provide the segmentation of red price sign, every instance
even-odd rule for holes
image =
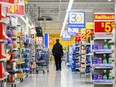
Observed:
[[[93,36],[94,32],[93,29],[87,29],[86,32],[86,36],[89,37]]]
[[[14,4],[14,0],[0,0],[0,4],[1,2],[5,3]]]
[[[86,34],[82,34],[82,41],[86,41]]]
[[[81,33],[76,33],[76,42],[80,42],[81,40]]]
[[[8,15],[24,15],[25,11],[25,9],[24,5],[15,5],[8,7],[6,11]]]
[[[112,22],[108,21],[106,22],[94,22],[95,28],[95,32],[112,32],[113,29],[115,25],[114,21]]]

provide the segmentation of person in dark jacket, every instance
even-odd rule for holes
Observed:
[[[59,39],[56,39],[56,43],[53,45],[52,54],[53,54],[55,59],[56,71],[61,70],[61,59],[63,55],[63,48],[61,44],[59,43]]]

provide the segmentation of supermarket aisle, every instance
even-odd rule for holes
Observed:
[[[43,75],[40,71],[40,74],[34,74],[29,77],[30,78],[25,79],[25,81],[17,86],[18,87],[93,87],[92,85],[88,84],[86,84],[84,80],[86,79],[81,79],[79,78],[79,74],[74,74],[70,71],[72,70],[67,69],[65,65],[66,64],[63,64],[63,68],[62,71],[55,71],[55,67],[52,63],[50,66],[50,71],[47,75],[47,73]]]

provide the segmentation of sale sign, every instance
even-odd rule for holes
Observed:
[[[5,3],[14,4],[14,0],[0,0],[0,3],[4,3],[5,5]]]
[[[76,42],[80,42],[81,40],[81,33],[76,33],[76,39],[75,37]]]
[[[86,41],[86,34],[82,34],[81,40],[84,41]]]
[[[7,7],[6,11],[7,13],[7,15],[19,15],[24,16],[25,12],[25,8],[24,5],[12,5],[14,6]]]
[[[113,20],[112,22],[109,21],[105,22],[97,22],[93,23],[95,24],[95,32],[112,32],[113,29],[115,24]]]
[[[99,32],[103,33],[107,32],[105,33],[112,32],[113,29],[115,24],[114,21],[114,17],[115,19],[114,14],[115,13],[100,13],[102,14],[98,13],[95,13],[94,16],[94,30],[96,34],[96,32],[101,33]]]
[[[94,30],[92,29],[86,29],[86,37],[90,37],[93,36],[94,32]]]

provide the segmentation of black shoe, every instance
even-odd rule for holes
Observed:
[[[62,70],[60,69],[59,69],[60,71]]]
[[[58,71],[58,69],[55,70]]]

